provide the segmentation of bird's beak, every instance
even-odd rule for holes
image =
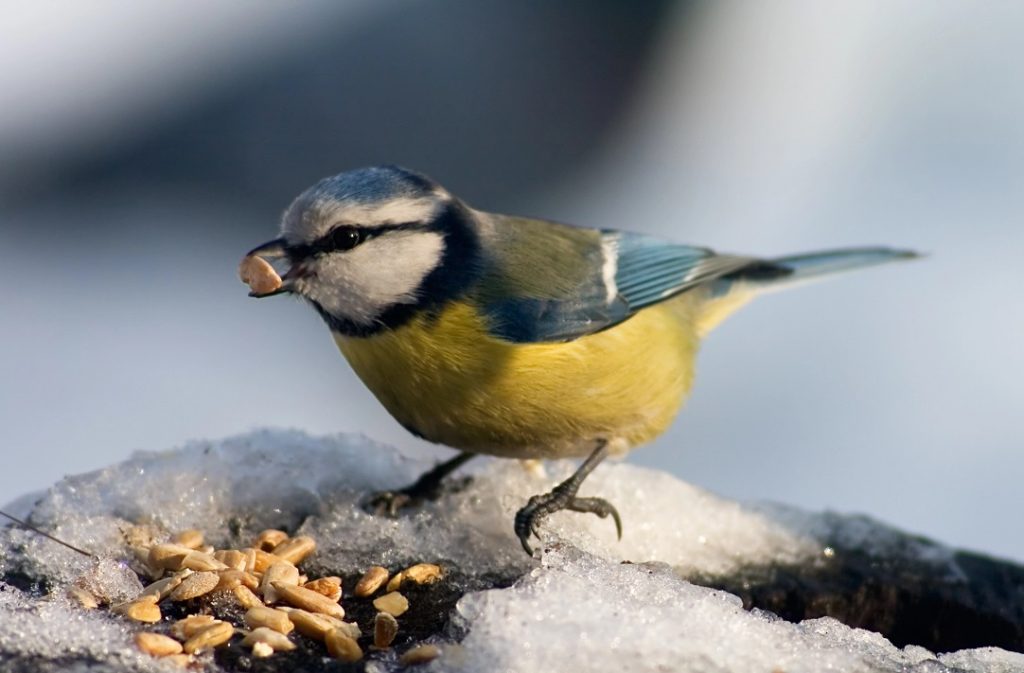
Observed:
[[[294,284],[296,280],[306,275],[303,265],[299,263],[292,266],[280,275],[276,288],[258,292],[255,288],[248,294],[252,297],[263,298],[293,291]],[[261,259],[265,262],[289,258],[286,242],[283,238],[278,238],[259,245],[246,254],[245,259],[256,257]],[[264,264],[265,273],[272,277],[276,271]]]
[[[276,259],[284,257],[287,255],[284,238],[278,238],[264,243],[249,251],[245,257],[256,256],[264,258]]]

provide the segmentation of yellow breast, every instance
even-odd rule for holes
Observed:
[[[403,327],[364,339],[335,335],[337,344],[361,379],[400,423],[426,439],[467,451],[520,458],[586,455],[597,438],[616,440],[622,449],[652,440],[670,424],[689,390],[698,343],[699,298],[686,294],[646,309],[613,328],[565,343],[513,344],[491,337],[473,305],[456,302],[435,318],[418,317]]]

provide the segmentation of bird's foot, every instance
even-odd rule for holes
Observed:
[[[364,503],[364,509],[379,516],[396,517],[401,510],[418,506],[426,502],[436,501],[445,495],[462,491],[471,483],[472,477],[468,476],[460,479],[440,480],[427,480],[421,479],[406,488],[390,491],[383,491],[372,494]]]
[[[529,542],[531,534],[539,538],[538,525],[550,514],[563,510],[595,514],[601,518],[612,516],[616,526],[618,538],[622,537],[622,524],[620,516],[615,507],[609,502],[601,498],[587,497],[576,497],[577,484],[564,482],[548,493],[531,497],[527,504],[517,512],[514,522],[515,532],[527,554],[534,555]]]

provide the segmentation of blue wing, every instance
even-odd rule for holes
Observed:
[[[758,263],[756,259],[717,254],[709,249],[668,243],[652,237],[614,231],[573,230],[586,232],[594,237],[587,245],[576,241],[570,256],[564,249],[560,259],[537,260],[536,275],[550,277],[552,265],[564,269],[564,274],[572,282],[555,282],[556,291],[540,297],[536,285],[521,292],[514,291],[515,284],[505,283],[503,296],[489,296],[483,303],[484,312],[489,318],[492,333],[504,339],[520,343],[566,341],[609,328],[629,318],[639,310],[670,298],[708,281],[733,273]],[[519,266],[534,263],[520,257],[516,260]]]

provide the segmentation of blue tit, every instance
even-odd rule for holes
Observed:
[[[399,167],[374,167],[347,172],[321,180],[297,197],[284,214],[280,237],[252,250],[248,256],[288,265],[275,290],[250,293],[257,297],[288,292],[303,298],[320,314],[353,370],[397,421],[417,436],[461,451],[405,489],[383,494],[375,502],[389,511],[440,494],[442,479],[477,454],[523,459],[585,458],[575,474],[548,493],[535,496],[515,515],[514,529],[527,553],[532,553],[528,540],[545,516],[561,509],[613,517],[621,537],[621,519],[609,501],[576,495],[582,481],[606,456],[624,453],[657,437],[669,426],[690,391],[699,341],[729,314],[761,292],[842,271],[915,257],[911,252],[876,247],[825,251],[770,259],[727,254],[623,231],[577,227],[543,220],[489,213],[474,209],[429,178]]]

